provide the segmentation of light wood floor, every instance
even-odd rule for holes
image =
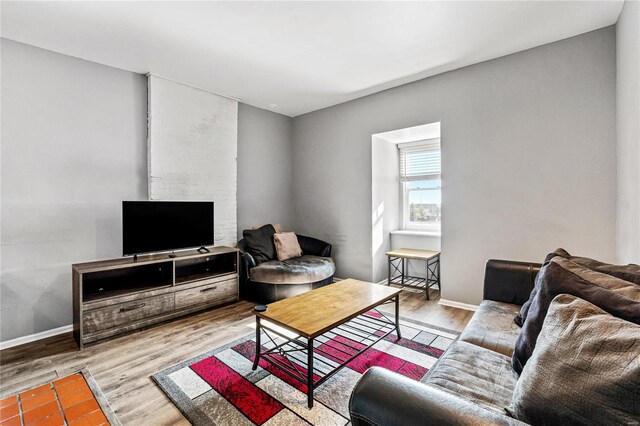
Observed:
[[[404,289],[401,294],[400,307],[400,315],[408,318],[418,320],[436,326],[456,331],[462,331],[470,320],[474,312],[466,310],[439,305],[439,292],[435,290],[430,290],[430,296],[431,300],[426,300],[424,291],[418,291],[410,289]],[[385,305],[379,309],[393,314],[394,305]]]
[[[251,332],[248,325],[253,324],[252,303],[240,302],[235,304],[201,313],[88,347],[79,351],[70,333],[0,351],[0,396],[4,397],[27,388],[46,382],[86,366],[90,370],[118,416],[124,425],[189,425],[187,421],[150,378],[152,374],[225,344]],[[459,331],[464,328],[472,316],[472,312],[438,305],[438,292],[432,291],[432,300],[427,302],[423,294],[403,290],[400,307],[401,315],[437,326]],[[394,308],[388,305],[385,310]]]

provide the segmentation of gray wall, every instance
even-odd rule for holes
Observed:
[[[443,212],[442,235],[442,298],[475,305],[481,301],[483,268],[488,258],[504,258],[541,261],[546,253],[560,246],[576,253],[612,261],[615,254],[615,36],[613,26],[604,29],[426,79],[333,107],[296,117],[293,122],[295,227],[298,231],[325,239],[334,244],[338,276],[371,280],[373,276],[371,237],[371,134],[439,121],[442,126]]]
[[[121,256],[121,200],[147,199],[146,118],[146,77],[2,39],[1,46],[2,61],[1,192],[1,272],[0,277],[1,317],[0,341],[6,340],[70,324],[72,320],[71,289],[71,263]]]
[[[616,26],[617,86],[617,186],[617,261],[621,263],[640,263],[640,3],[636,1],[626,1]]]
[[[71,324],[71,263],[122,256],[120,201],[147,199],[147,84],[144,76],[73,58],[65,55],[2,39],[1,207],[0,342]],[[291,118],[279,114],[240,104],[238,120],[238,231],[255,224],[277,222],[290,229],[293,224],[292,183]]]
[[[292,159],[291,118],[286,116],[239,103],[238,118],[238,182],[237,209],[238,237],[241,238],[242,230],[266,223],[281,223],[286,231],[293,228],[292,176]]]

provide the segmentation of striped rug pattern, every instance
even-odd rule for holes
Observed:
[[[307,408],[306,385],[283,372],[278,368],[261,359],[257,371],[251,371],[256,347],[255,332],[224,346],[153,375],[153,379],[193,425],[265,425],[269,426],[286,425],[349,425],[348,403],[350,394],[356,382],[370,366],[379,366],[420,381],[457,336],[457,333],[403,318],[401,322],[402,339],[392,333],[348,363],[346,367],[315,389],[314,394],[315,403],[312,409]],[[349,358],[349,352],[360,346],[358,335],[333,334],[329,331],[321,347],[324,356],[317,358],[322,362],[335,365]],[[298,368],[305,372],[302,357]],[[269,349],[273,344],[263,342],[263,347]]]

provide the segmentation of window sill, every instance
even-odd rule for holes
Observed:
[[[398,230],[396,231],[391,231],[392,236],[393,235],[406,235],[410,236],[429,237],[436,237],[440,238],[441,236],[441,232],[433,231],[427,231],[405,230]]]

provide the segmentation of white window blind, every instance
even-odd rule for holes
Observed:
[[[441,174],[441,166],[440,139],[432,139],[430,140],[407,143],[398,145],[400,164],[400,180],[403,182],[428,180],[431,179],[439,179]]]

